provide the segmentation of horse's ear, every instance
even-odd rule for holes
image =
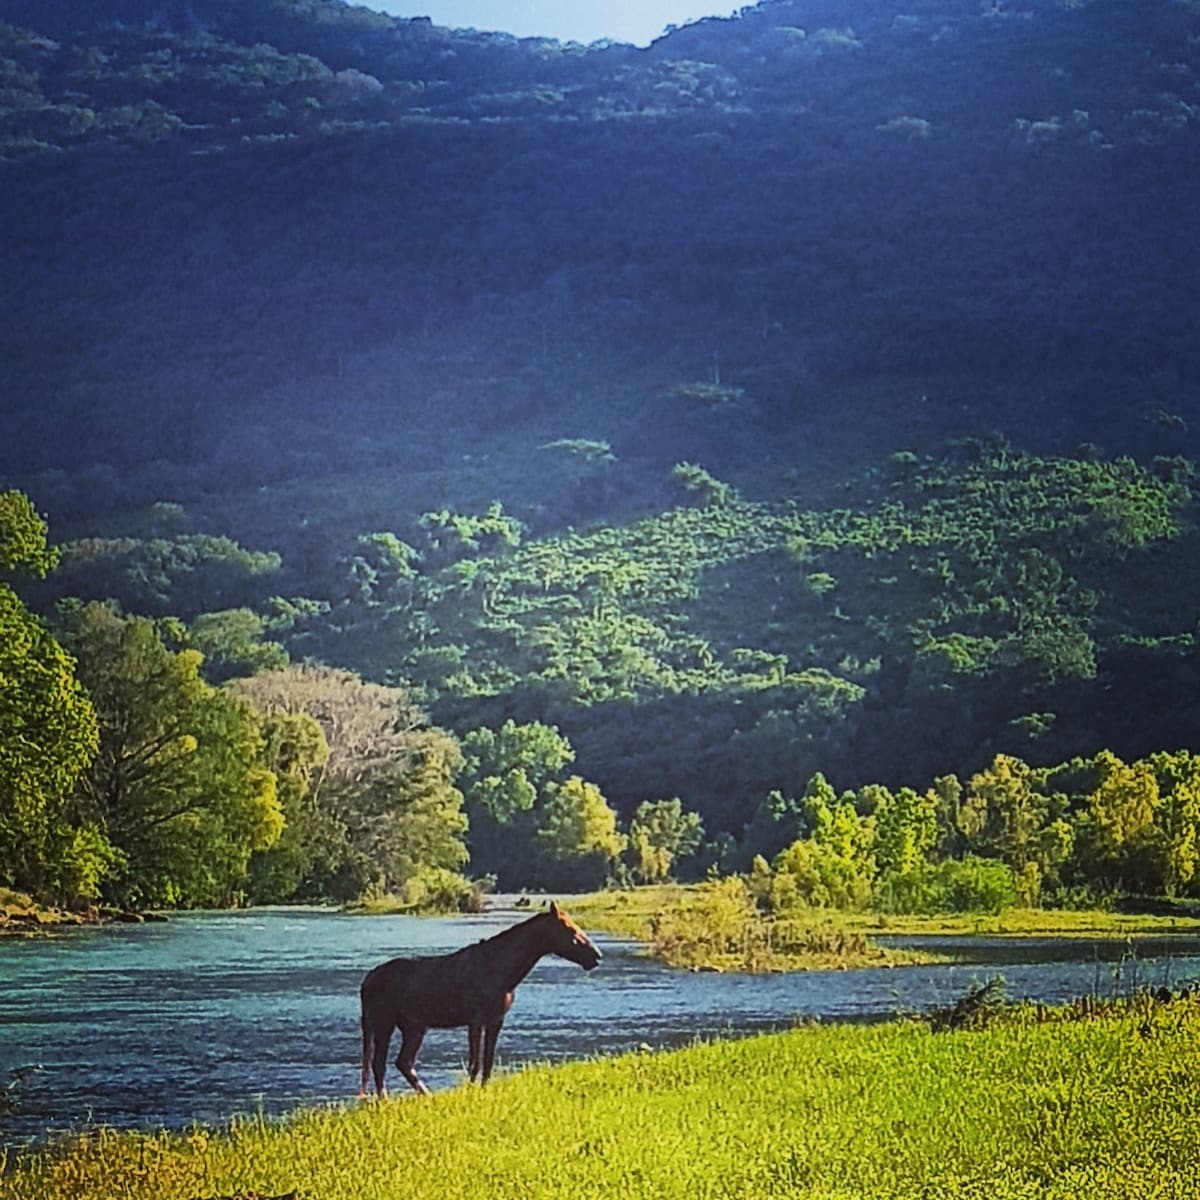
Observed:
[[[549,908],[550,913],[557,917],[561,915],[561,911],[556,901],[551,901]]]

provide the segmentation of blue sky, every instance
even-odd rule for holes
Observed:
[[[722,4],[704,0],[412,0],[358,0],[371,8],[400,16],[429,16],[439,25],[503,31],[522,36],[540,35],[587,43],[604,37],[644,45],[661,33],[666,24],[677,24],[708,15],[726,16],[746,4]]]

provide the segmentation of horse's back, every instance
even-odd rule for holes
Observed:
[[[360,989],[364,1018],[380,1023],[399,1025],[410,1022],[432,1027],[456,1027],[489,1016],[499,997],[492,998],[491,992],[504,990],[486,986],[468,970],[459,955],[395,958],[378,965],[365,976]]]

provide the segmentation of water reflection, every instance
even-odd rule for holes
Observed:
[[[348,1100],[356,1087],[359,1049],[357,987],[366,968],[399,953],[440,953],[489,935],[515,919],[513,914],[433,920],[349,917],[324,910],[182,915],[166,925],[108,927],[51,938],[0,942],[0,1073],[31,1062],[43,1067],[21,1091],[21,1112],[0,1119],[0,1140],[15,1141],[90,1122],[124,1126],[183,1126],[193,1121],[221,1122],[237,1111],[281,1112],[302,1104]],[[562,960],[544,959],[522,986],[500,1042],[500,1067],[618,1052],[645,1044],[660,1047],[787,1026],[801,1019],[874,1019],[951,1002],[970,984],[1001,973],[1011,995],[1053,1002],[1092,992],[1126,992],[1137,986],[1177,985],[1200,974],[1200,938],[1158,937],[1136,940],[921,937],[890,940],[972,959],[951,965],[768,976],[675,972],[638,955],[633,944],[597,936],[606,957],[600,969],[587,975]],[[465,1079],[466,1033],[433,1031],[422,1052],[422,1074],[437,1089]]]

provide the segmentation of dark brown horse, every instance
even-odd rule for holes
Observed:
[[[447,955],[392,959],[369,971],[361,986],[362,1064],[360,1096],[366,1094],[369,1073],[373,1072],[377,1095],[383,1095],[389,1043],[394,1030],[399,1028],[402,1039],[396,1065],[418,1094],[429,1090],[415,1072],[415,1060],[428,1028],[468,1027],[469,1078],[473,1083],[482,1071],[483,1083],[491,1076],[498,1036],[513,999],[515,989],[544,955],[552,953],[591,971],[602,956],[583,932],[554,902],[549,909],[486,940]]]

